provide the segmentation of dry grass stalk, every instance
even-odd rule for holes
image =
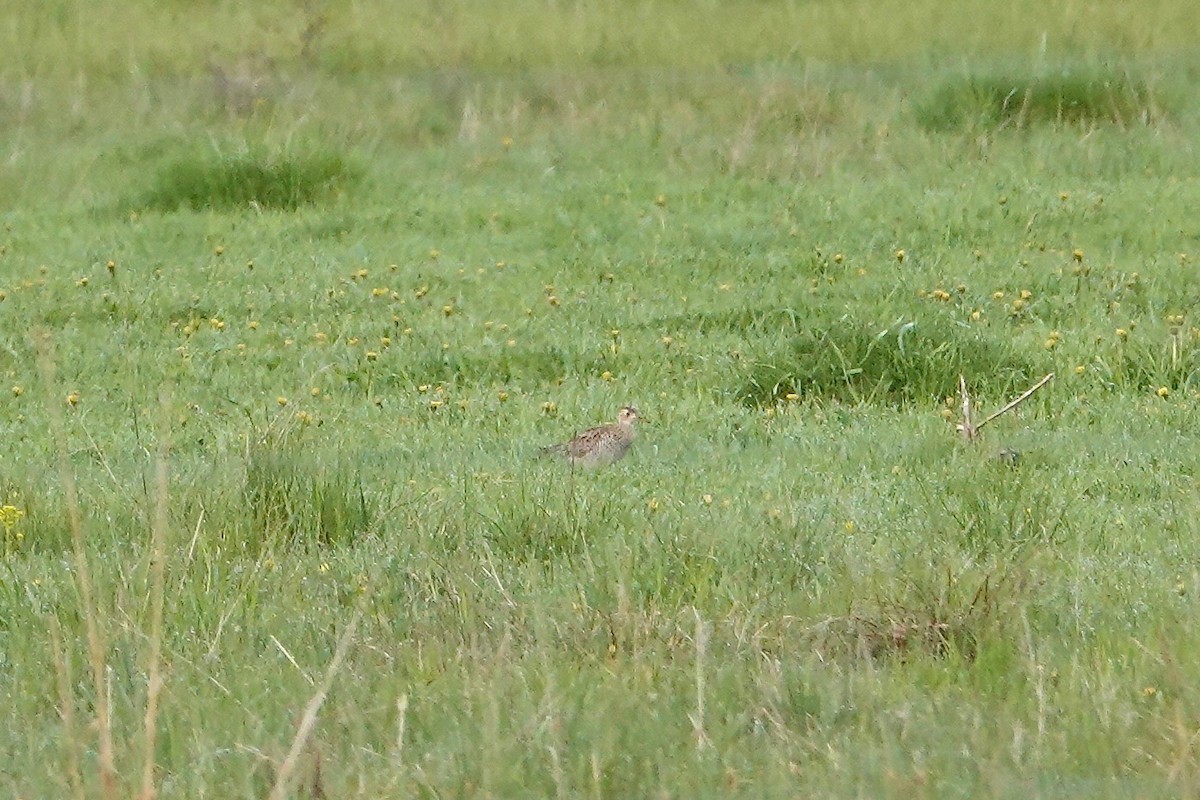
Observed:
[[[94,593],[94,587],[85,550],[82,517],[76,486],[70,460],[52,343],[48,334],[43,330],[35,335],[39,370],[46,393],[51,431],[56,446],[59,477],[68,513],[76,580],[81,599],[95,697],[98,737],[98,764],[102,795],[107,800],[116,800],[117,788],[109,695],[105,684],[106,666],[105,650]]]
[[[299,764],[300,757],[305,748],[315,726],[317,715],[326,698],[335,677],[350,646],[351,641],[361,615],[361,606],[355,612],[337,644],[334,655],[318,688],[307,703],[296,734],[287,755],[276,773],[275,782],[269,795],[270,800],[281,800],[288,796],[289,783]]]
[[[60,624],[56,616],[49,615],[49,626],[60,706],[60,714],[63,721],[66,743],[67,775],[74,800],[84,800],[85,796],[79,764],[79,741],[77,736],[74,709],[74,698],[71,688],[72,682],[69,652],[63,646]]]
[[[169,477],[168,462],[169,444],[169,400],[165,393],[161,399],[161,420],[155,470],[155,507],[151,522],[151,629],[149,643],[148,685],[144,721],[145,747],[140,800],[154,800],[157,794],[154,776],[156,761],[155,756],[159,700],[163,683],[161,664],[165,578],[166,544],[169,526],[168,509]]]
[[[971,400],[965,381],[965,377],[960,375],[960,393],[962,408],[962,422],[957,425],[957,429],[964,438],[969,441],[974,441],[983,427],[997,418],[1015,408],[1048,382],[1054,377],[1054,372],[1048,374],[1012,401],[977,424],[973,424],[971,417]]]

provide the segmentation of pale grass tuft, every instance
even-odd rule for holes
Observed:
[[[296,734],[285,758],[276,773],[275,782],[269,795],[270,800],[282,800],[288,796],[291,779],[299,765],[300,758],[316,724],[317,716],[326,698],[334,680],[348,651],[361,614],[361,605],[355,611],[337,644],[334,655],[318,688],[307,703]]]
[[[96,725],[99,740],[97,757],[102,796],[107,800],[114,800],[118,796],[113,742],[110,700],[105,681],[107,672],[104,641],[94,594],[94,586],[85,549],[82,517],[64,424],[62,407],[56,398],[60,398],[52,340],[45,330],[35,334],[39,370],[45,390],[51,430],[57,453],[59,477],[69,518],[76,582],[79,589],[86,632],[96,708]]]

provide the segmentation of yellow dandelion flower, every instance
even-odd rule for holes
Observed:
[[[378,353],[375,351],[366,351],[365,355],[366,361],[375,361],[378,357]]]
[[[23,395],[24,391],[23,386],[15,385],[11,388],[11,392],[14,397],[19,397]]]
[[[219,256],[223,255],[225,248],[221,245],[217,245],[214,249],[214,255]]]
[[[1116,336],[1120,339],[1126,339],[1128,335],[1128,330],[1124,328],[1117,328],[1115,332]]]
[[[287,398],[283,396],[278,396],[276,399],[277,404],[281,407],[286,406],[289,402]]]
[[[547,301],[552,307],[556,307],[560,305],[560,299],[555,295],[548,295]]]
[[[257,330],[260,325],[259,321],[255,320],[248,321],[248,328],[251,330]]]
[[[16,525],[25,515],[24,510],[9,504],[0,507],[0,524],[9,529]]]
[[[1080,375],[1084,374],[1086,370],[1086,365],[1077,365],[1074,369],[1075,374]]]
[[[495,268],[498,270],[503,270],[506,266],[506,261],[497,261],[495,264]]]
[[[435,248],[429,251],[429,257],[435,260],[440,257],[440,251]]]
[[[542,412],[548,415],[552,415],[556,414],[557,410],[556,403],[551,401],[547,401],[542,403],[541,408]]]
[[[659,500],[655,497],[651,497],[647,503],[648,509],[652,512],[657,511],[660,506]]]
[[[1026,289],[1022,289],[1019,295],[1020,299],[1027,301],[1032,298],[1033,294],[1030,290]]]
[[[76,391],[73,391],[68,394],[66,398],[66,402],[69,406],[74,407],[79,403],[81,398],[80,394]]]
[[[789,402],[794,402],[799,400],[800,396],[797,392],[790,392],[785,395],[785,399]]]
[[[944,290],[938,289],[933,291],[931,296],[936,300],[942,302],[948,302],[951,298],[951,294]]]
[[[711,506],[713,502],[713,496],[710,494],[704,494],[701,499],[705,506]]]
[[[76,282],[78,287],[85,287],[89,284],[89,279],[85,276],[83,276]]]
[[[447,304],[442,307],[442,311],[443,315],[448,317],[454,314],[455,308],[451,305]]]
[[[310,395],[315,398],[320,396],[322,391],[319,387],[314,386],[310,390]]]
[[[390,294],[390,290],[385,287],[376,287],[372,289],[372,296],[377,298],[382,297],[388,296]]]
[[[323,562],[318,566],[318,571],[323,574],[329,572],[330,566],[328,562]]]
[[[1160,386],[1156,391],[1157,396],[1161,398],[1167,398],[1170,394],[1170,389],[1165,386]]]
[[[507,391],[502,390],[498,392],[498,398],[500,402],[505,402],[509,399],[509,395]]]
[[[613,375],[612,371],[604,370],[601,375],[602,380],[609,382],[613,380]]]
[[[897,249],[894,253],[895,259],[899,262],[904,262],[906,258],[906,251],[903,249]]]
[[[669,349],[673,343],[673,337],[668,335],[664,335],[661,339],[662,344]]]
[[[1004,291],[995,291],[992,295],[993,299],[998,301],[1004,299],[1005,295]]]
[[[834,263],[839,264],[843,263],[845,257],[843,253],[838,252],[833,255],[833,259]]]
[[[429,402],[429,407],[431,411],[436,411],[443,406],[445,401],[441,399],[431,399]]]
[[[382,336],[384,337],[380,337],[380,346],[385,349],[390,347],[391,342],[391,338],[386,336]]]
[[[111,275],[115,275],[116,267],[116,262],[113,260],[108,260],[106,266],[107,271]]]
[[[1084,254],[1083,250],[1079,248],[1075,248],[1072,253],[1073,260],[1077,262],[1082,262],[1084,258]]]
[[[360,268],[352,273],[352,277],[357,280],[362,280],[368,277],[368,270],[364,268]]]
[[[209,322],[211,328],[218,331],[223,331],[225,328],[225,322],[217,318],[213,318],[209,320]]]

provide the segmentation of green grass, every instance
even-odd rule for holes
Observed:
[[[0,791],[16,797],[129,796],[141,789],[155,642],[163,677],[150,775],[160,797],[268,797],[281,775],[292,797],[1164,797],[1200,792],[1199,695],[1188,667],[1200,657],[1200,448],[1200,323],[1195,319],[1200,179],[1189,5],[1165,0],[1146,10],[1011,5],[563,3],[283,6],[21,5],[0,35],[0,292],[0,506],[6,506],[0,596]],[[572,473],[537,449],[612,416],[631,402],[646,420],[628,457],[604,471]],[[1054,380],[968,445],[954,431],[960,374],[985,415],[1053,370]],[[35,331],[52,338],[57,378],[39,372]],[[294,761],[286,759],[312,698],[324,698]],[[113,741],[114,791],[101,781],[103,731]],[[353,631],[326,697],[321,682],[353,620]],[[155,563],[164,565],[162,634],[155,628]],[[156,452],[167,437],[168,492],[156,489]],[[162,499],[169,523],[160,553],[150,534]],[[87,626],[93,625],[104,662],[97,682]],[[78,510],[86,572],[72,552]],[[78,484],[74,509],[58,460]]]
[[[353,182],[360,173],[337,154],[294,155],[286,154],[274,156],[245,153],[227,154],[212,152],[179,159],[164,166],[144,196],[129,204],[139,210],[175,211],[181,208],[197,209],[236,210],[249,207],[289,210],[318,202]]]

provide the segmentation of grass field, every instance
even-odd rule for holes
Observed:
[[[0,28],[0,679],[0,793],[17,798],[1197,797],[1200,789],[1200,483],[1200,280],[1200,146],[1194,11],[1190,3],[785,2],[235,3],[17,3]],[[629,457],[594,473],[537,458],[538,448],[610,419],[628,402],[646,419]],[[983,415],[1053,372],[1054,380],[967,443],[955,432],[960,374]]]

